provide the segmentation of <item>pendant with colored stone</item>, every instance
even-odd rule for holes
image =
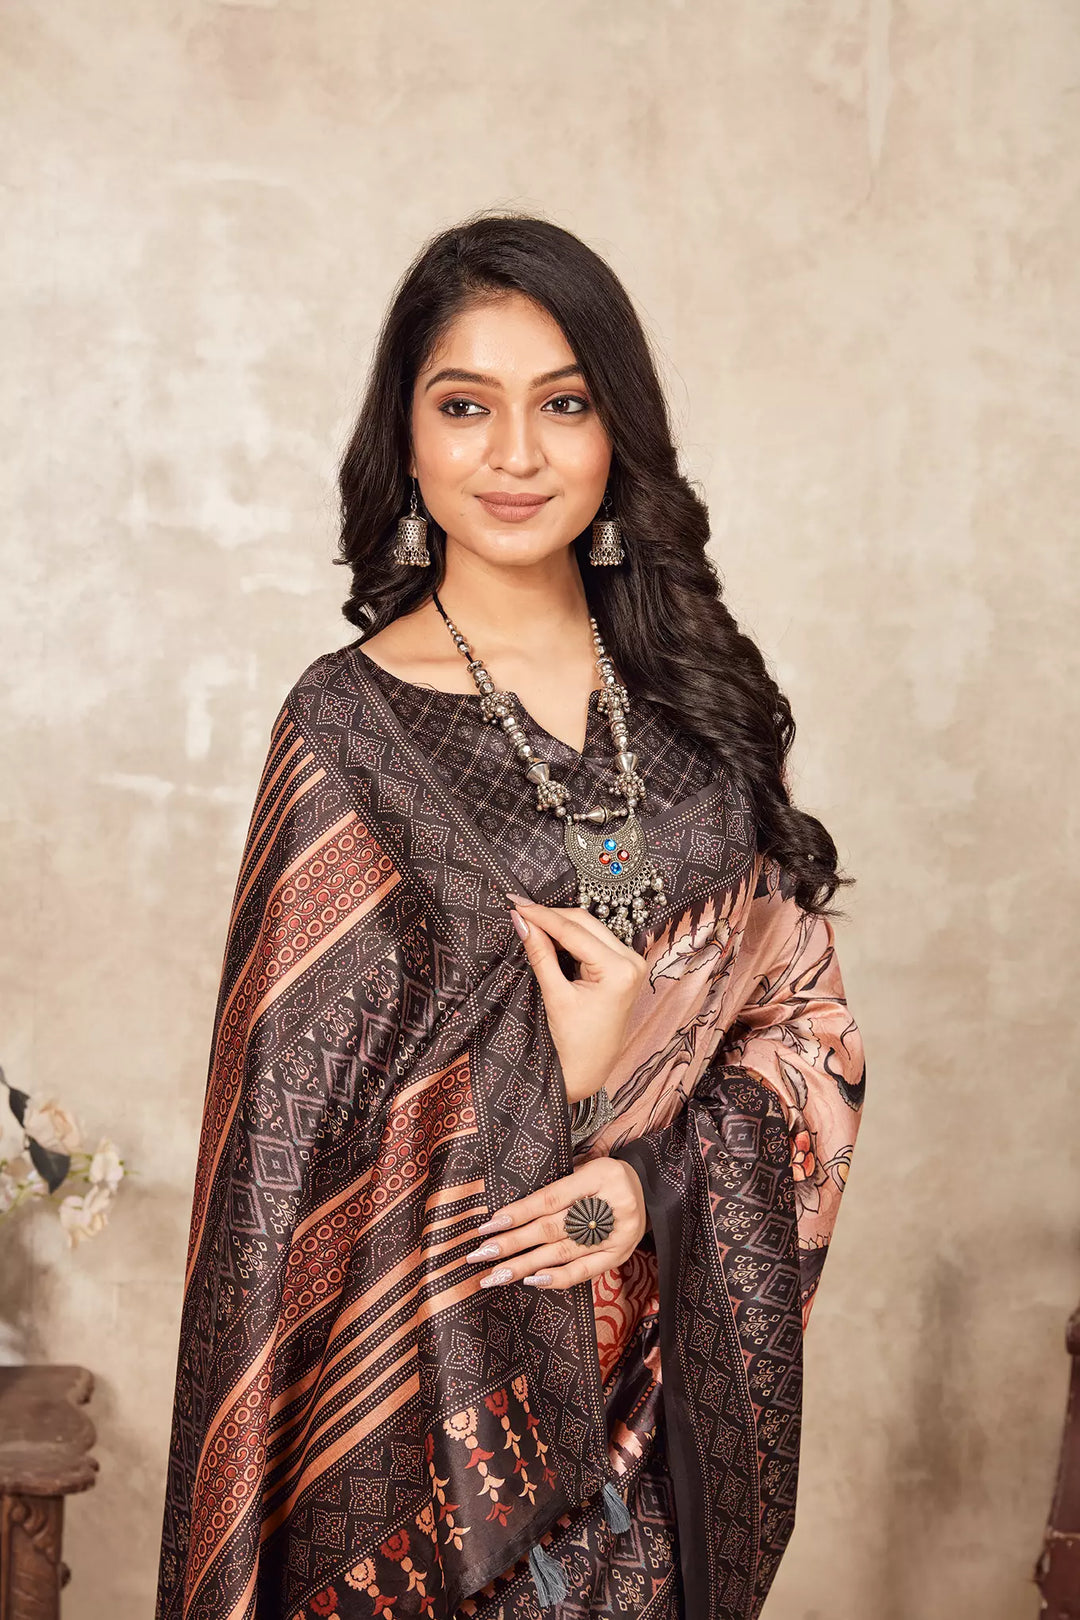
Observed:
[[[633,810],[629,810],[617,826],[611,820],[599,826],[567,818],[564,828],[564,845],[579,879],[578,905],[593,912],[621,939],[629,945],[637,928],[646,921],[649,904],[663,904],[666,899],[662,877],[648,854],[643,829]]]
[[[646,922],[650,905],[665,905],[664,879],[648,855],[644,834],[633,808],[646,797],[646,782],[636,768],[637,756],[630,748],[626,712],[630,700],[628,688],[617,679],[613,662],[605,651],[596,618],[589,615],[597,666],[603,682],[596,708],[607,716],[618,769],[611,790],[627,802],[623,821],[612,826],[614,812],[600,804],[578,815],[569,812],[567,784],[552,779],[549,763],[536,757],[535,749],[515,712],[516,694],[498,689],[488,672],[446,613],[434,588],[431,595],[458,649],[466,659],[481,699],[481,719],[501,727],[537,793],[537,810],[564,818],[564,847],[578,877],[578,906],[594,913],[622,941],[631,946],[636,930]]]

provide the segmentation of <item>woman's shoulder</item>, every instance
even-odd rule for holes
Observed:
[[[358,684],[356,650],[360,644],[360,637],[341,646],[321,654],[306,665],[287,690],[281,702],[280,711],[299,723],[312,723],[334,719],[341,722],[351,718],[362,695]]]

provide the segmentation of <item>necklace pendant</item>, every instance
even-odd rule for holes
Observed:
[[[622,822],[616,826],[610,821],[595,829],[586,822],[568,820],[564,827],[564,846],[579,880],[579,905],[594,912],[623,942],[629,945],[637,928],[646,921],[649,904],[664,903],[663,879],[648,854],[643,828],[633,810],[628,809]]]
[[[468,666],[481,697],[482,721],[501,726],[525,767],[525,776],[536,788],[538,812],[550,811],[564,819],[564,847],[578,878],[578,905],[594,912],[616,936],[631,946],[634,933],[646,920],[650,904],[665,905],[664,879],[648,855],[644,833],[632,806],[646,797],[645,778],[636,770],[637,756],[630,748],[625,714],[630,702],[628,688],[617,680],[612,660],[605,651],[595,617],[589,616],[598,667],[603,682],[596,708],[607,715],[618,770],[612,790],[628,802],[624,820],[615,828],[605,807],[594,807],[579,821],[567,813],[569,798],[564,782],[552,780],[548,764],[535,758],[526,734],[515,717],[515,693],[498,689],[480,660],[446,614],[435,590],[431,591],[433,599]]]

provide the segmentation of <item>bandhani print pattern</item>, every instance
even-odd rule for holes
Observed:
[[[538,817],[521,777],[468,695],[428,692],[388,676],[354,644],[314,661],[289,692],[273,726],[241,861],[222,965],[192,1203],[160,1560],[156,1620],[535,1619],[543,1607],[530,1558],[540,1548],[568,1584],[559,1620],[757,1620],[795,1520],[804,1334],[850,1167],[866,1077],[860,1036],[846,1004],[830,923],[800,910],[777,864],[757,851],[751,809],[728,772],[657,705],[635,702],[630,746],[652,763],[642,820],[668,899],[633,939],[649,968],[609,1088],[616,1116],[574,1154],[562,1073],[535,978],[509,921],[504,891],[516,887],[551,905],[573,904],[574,883],[553,818]],[[624,1157],[640,1175],[652,1227],[623,1264],[571,1289],[480,1288],[487,1266],[464,1259],[486,1214],[604,1153]],[[522,721],[575,793],[590,801],[607,767],[604,721],[593,693],[583,754]],[[628,1505],[630,1529],[612,1528],[610,1492]]]

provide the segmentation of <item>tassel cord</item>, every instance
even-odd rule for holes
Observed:
[[[538,1542],[529,1551],[529,1564],[541,1608],[551,1607],[570,1594],[562,1565]],[[632,1526],[632,1517],[625,1503],[612,1483],[608,1480],[603,1487],[601,1499],[606,1522],[616,1534],[624,1532]]]
[[[607,1481],[604,1485],[602,1494],[605,1517],[610,1527],[617,1533],[622,1533],[632,1526],[632,1517],[625,1503],[611,1482]]]
[[[529,1563],[541,1608],[553,1605],[570,1594],[562,1566],[552,1557],[540,1543],[536,1543],[529,1551]]]

